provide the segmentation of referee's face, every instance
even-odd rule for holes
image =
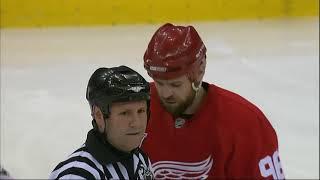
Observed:
[[[110,114],[109,118],[106,121],[106,137],[109,143],[118,149],[124,151],[128,152],[139,146],[141,142],[145,132],[147,121],[147,104],[145,100],[141,101],[124,102],[114,103],[111,105]]]

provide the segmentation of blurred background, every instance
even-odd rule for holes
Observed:
[[[319,179],[319,0],[177,0],[173,1],[165,0],[113,0],[1,0],[0,14],[1,36],[1,80],[0,163],[16,179],[45,179],[57,164],[64,159],[85,141],[87,131],[91,129],[91,120],[89,106],[85,98],[85,92],[88,80],[93,71],[102,66],[107,67],[125,65],[132,67],[142,74],[146,79],[151,80],[143,68],[143,54],[152,35],[159,26],[167,22],[184,25],[194,25],[208,48],[207,68],[204,80],[238,93],[258,106],[266,115],[278,134],[280,158],[287,179]]]

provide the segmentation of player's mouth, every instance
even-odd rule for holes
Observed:
[[[167,104],[175,104],[177,102],[175,101],[163,101]]]

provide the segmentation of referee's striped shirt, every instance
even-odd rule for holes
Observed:
[[[93,130],[89,131],[86,143],[74,152],[64,161],[58,164],[55,168],[50,174],[49,179],[153,179],[150,160],[140,148],[137,148],[130,153],[125,153],[117,150],[108,143],[102,143],[97,136]]]

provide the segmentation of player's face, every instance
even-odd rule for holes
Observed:
[[[166,110],[175,116],[179,115],[186,110],[186,109],[192,102],[195,95],[195,93],[192,89],[191,83],[187,76],[185,75],[180,77],[173,79],[168,80],[154,79],[156,88],[161,101],[161,103]]]
[[[146,101],[136,101],[132,102],[113,103],[110,109],[110,115],[106,122],[106,134],[108,142],[118,149],[124,151],[128,152],[139,146],[144,136],[145,131],[147,122],[147,105]]]

